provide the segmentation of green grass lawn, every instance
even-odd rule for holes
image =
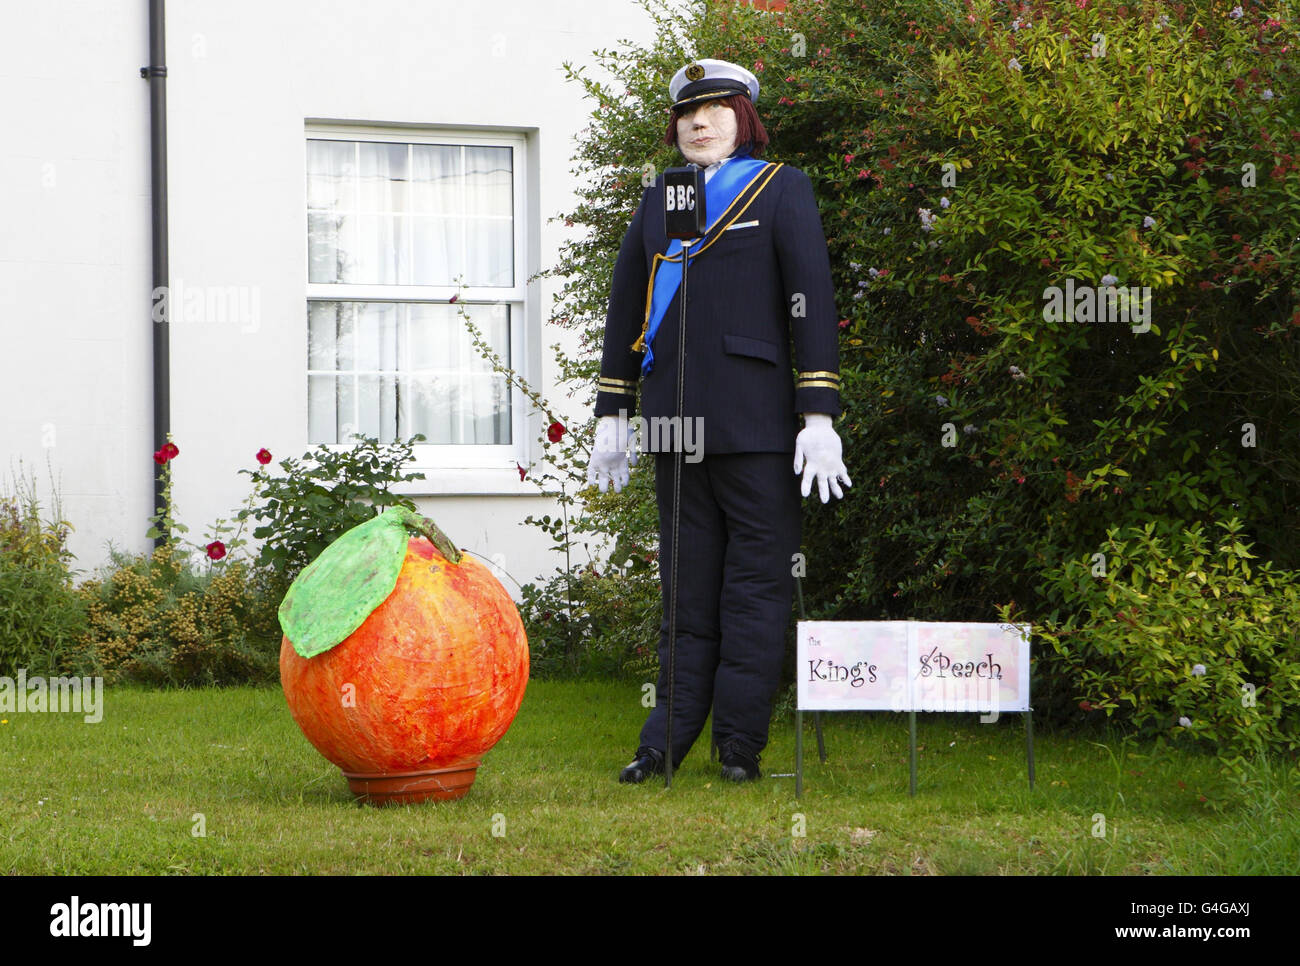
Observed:
[[[1233,797],[1208,756],[1079,735],[1036,733],[1037,785],[1027,788],[1021,716],[981,726],[974,715],[919,715],[919,795],[910,799],[905,715],[825,715],[830,761],[818,763],[810,716],[806,723],[804,796],[794,799],[794,779],[768,775],[794,771],[793,723],[775,721],[761,781],[743,786],[722,782],[703,745],[697,745],[667,791],[661,781],[633,787],[616,784],[617,771],[630,757],[644,713],[636,683],[533,682],[510,732],[487,757],[468,796],[457,802],[378,808],[355,805],[342,776],[301,737],[278,688],[156,692],[114,687],[105,692],[103,722],[91,725],[72,714],[8,714],[0,729],[0,872],[24,874],[490,873],[1213,874],[1295,873],[1300,847],[1300,803],[1292,792]],[[1093,836],[1098,812],[1105,817],[1105,838]],[[193,835],[201,814],[206,835]]]

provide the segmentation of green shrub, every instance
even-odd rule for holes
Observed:
[[[588,676],[619,677],[652,680],[657,672],[657,647],[662,612],[656,554],[639,549],[621,567],[609,562],[599,569],[591,565],[558,571],[551,580],[524,586],[520,608],[529,642],[532,675],[541,678]],[[620,555],[616,552],[610,554],[611,561]]]
[[[14,494],[0,497],[0,675],[13,677],[20,668],[32,675],[80,674],[87,670],[79,660],[77,643],[86,625],[86,613],[73,587],[69,553],[66,543],[71,527],[61,517],[56,495],[52,519],[43,519],[32,483],[18,476]]]
[[[256,565],[272,570],[282,590],[339,535],[389,507],[400,506],[416,511],[414,503],[390,491],[394,483],[422,479],[424,474],[402,472],[413,457],[413,446],[425,438],[419,434],[406,441],[382,445],[374,438],[359,436],[355,446],[339,450],[322,444],[299,459],[289,458],[279,462],[283,476],[269,476],[262,470],[240,470],[255,480],[257,503],[240,510],[235,518],[242,521],[252,518],[263,522],[252,533],[262,541]]]
[[[1041,659],[1076,683],[1083,712],[1125,713],[1141,730],[1201,741],[1242,779],[1262,754],[1281,753],[1293,761],[1300,750],[1300,574],[1278,571],[1269,562],[1252,568],[1254,556],[1240,538],[1241,524],[1231,521],[1217,525],[1222,533],[1212,542],[1201,526],[1178,529],[1155,525],[1110,532],[1095,557],[1070,561],[1051,575],[1072,613],[1061,621],[1044,621],[1035,631],[1053,651]]]
[[[88,627],[81,640],[85,658],[110,680],[132,680],[160,686],[196,686],[277,681],[281,635],[276,615],[280,595],[268,579],[270,572],[252,569],[238,560],[196,570],[182,551],[163,545],[148,555],[130,556],[114,553],[112,563],[98,578],[87,581],[78,590],[88,613]]]

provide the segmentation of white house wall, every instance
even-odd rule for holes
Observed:
[[[589,61],[591,50],[650,32],[644,10],[623,0],[433,2],[348,0],[173,0],[166,5],[170,259],[172,287],[239,288],[255,299],[256,317],[174,321],[171,327],[172,430],[181,455],[174,463],[176,507],[195,541],[217,516],[229,516],[247,494],[247,478],[237,474],[265,446],[277,459],[307,450],[305,129],[314,121],[409,126],[410,131],[476,127],[522,134],[527,142],[525,241],[528,274],[553,264],[566,228],[547,219],[573,205],[570,155],[587,111],[577,85],[565,83],[560,64]],[[7,109],[0,158],[6,201],[0,243],[4,376],[0,384],[0,454],[44,478],[47,459],[59,481],[79,567],[88,570],[105,561],[108,544],[142,551],[152,502],[149,133],[148,85],[138,74],[147,59],[147,2],[50,1],[12,6],[0,39],[0,84]],[[553,503],[511,467],[436,472],[417,500],[459,543],[495,561],[520,582],[552,571],[558,558],[523,517],[553,511]],[[526,352],[549,398],[564,406],[546,346],[560,339],[560,330],[541,324],[557,285],[549,282],[529,287]]]

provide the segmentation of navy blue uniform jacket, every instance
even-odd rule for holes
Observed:
[[[781,165],[755,198],[743,191],[719,225],[730,223],[708,247],[690,258],[687,286],[685,417],[702,417],[702,453],[793,452],[799,413],[840,414],[837,316],[827,248],[810,179],[799,169]],[[663,175],[647,188],[620,248],[612,280],[595,411],[597,416],[636,413],[636,391],[640,381],[641,416],[670,418],[676,411],[680,289],[669,305],[653,341],[654,367],[648,377],[639,378],[643,353],[632,348],[641,335],[648,305],[647,288],[655,254],[667,250],[663,213]]]

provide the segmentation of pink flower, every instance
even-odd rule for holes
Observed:
[[[259,464],[266,465],[272,461],[272,455],[266,448],[262,448],[256,453],[256,458]]]
[[[224,544],[220,541],[214,541],[206,546],[207,556],[214,561],[222,559],[226,554],[226,549]]]

